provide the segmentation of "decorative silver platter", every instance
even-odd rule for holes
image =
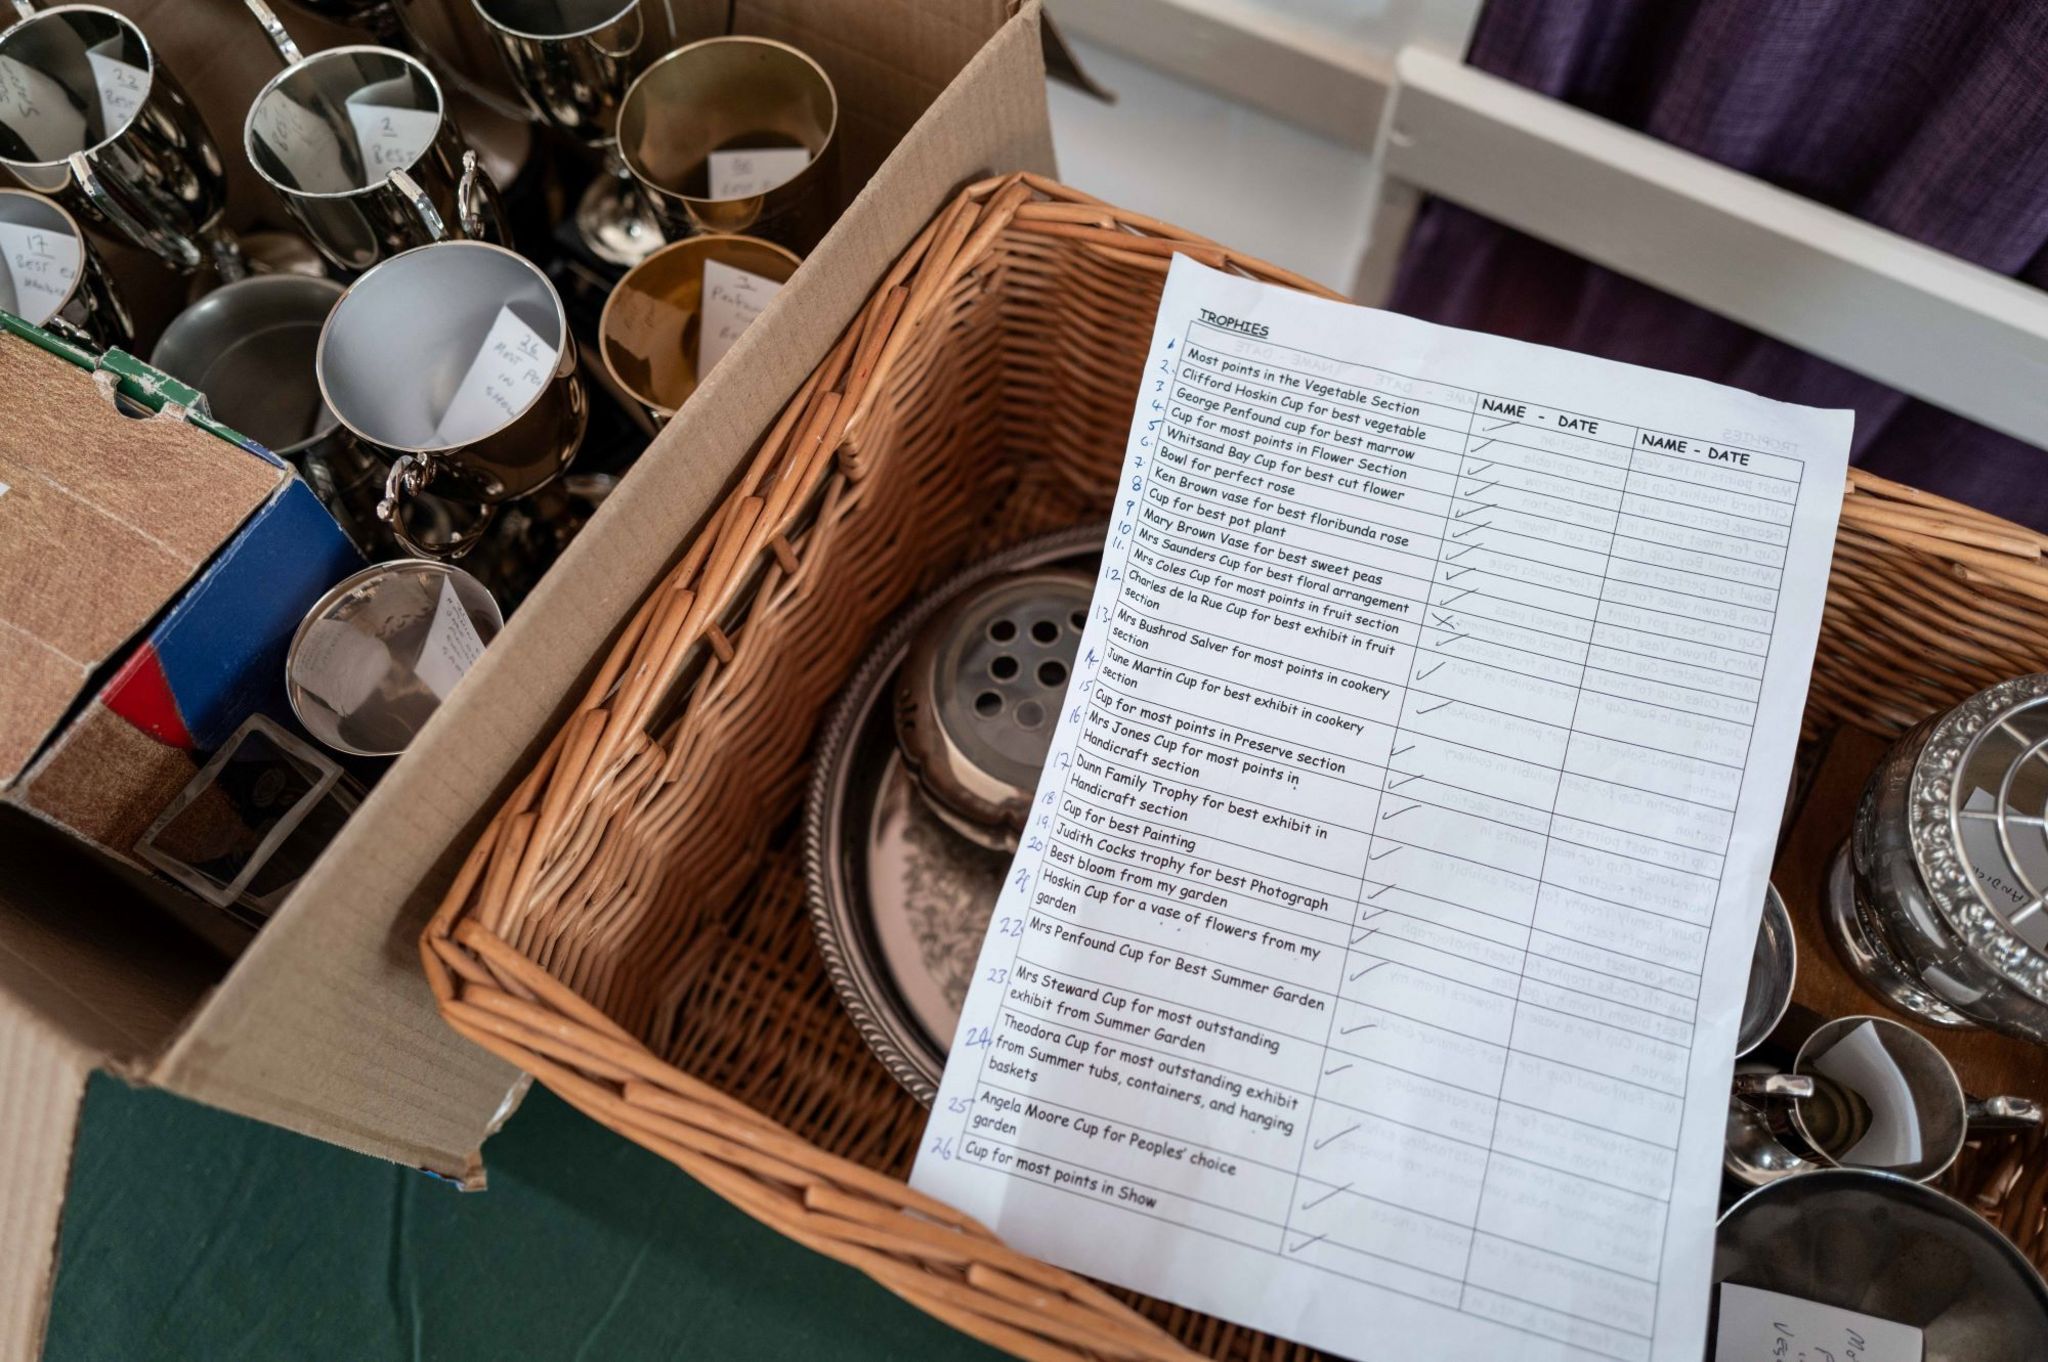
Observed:
[[[896,675],[920,630],[959,595],[996,576],[1047,566],[1072,567],[1094,576],[1107,527],[1099,524],[1036,538],[973,565],[903,612],[885,629],[828,715],[821,731],[806,807],[805,862],[812,927],[834,988],[872,1052],[922,1105],[932,1102],[1009,855],[976,845],[942,823],[916,788],[900,755],[891,704]]]

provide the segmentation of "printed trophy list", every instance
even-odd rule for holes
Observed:
[[[1697,1362],[1705,1340],[1715,1192],[1736,1024],[1811,666],[1849,442],[1850,414],[1789,406],[1694,380],[1350,307],[1220,274],[1177,256],[1160,308],[1089,624],[1029,825],[993,919],[912,1181],[1028,1252],[1097,1277],[1370,1362],[1531,1359]]]

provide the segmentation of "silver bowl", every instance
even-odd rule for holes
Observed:
[[[2039,1362],[2048,1356],[2048,1286],[2015,1246],[1984,1220],[1953,1199],[1902,1177],[1864,1170],[1834,1169],[1796,1175],[1762,1186],[1736,1202],[1720,1219],[1712,1275],[1714,1284],[1730,1282],[1828,1304],[1918,1328],[1923,1332],[1924,1362]]]

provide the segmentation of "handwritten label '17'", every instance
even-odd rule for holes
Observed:
[[[0,223],[0,255],[14,290],[10,308],[32,324],[41,325],[48,321],[67,299],[76,283],[82,255],[81,243],[69,234],[15,223]]]

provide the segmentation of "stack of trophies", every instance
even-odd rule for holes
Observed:
[[[373,564],[316,605],[294,646],[287,685],[313,736],[345,752],[384,756],[401,749],[447,688],[410,675],[422,651],[394,633],[436,628],[435,600],[458,599],[468,618],[452,657],[473,657],[645,444],[761,310],[831,223],[837,95],[821,65],[789,44],[731,33],[685,42],[658,0],[459,0],[500,58],[517,106],[437,50],[399,0],[298,0],[305,11],[356,26],[375,41],[304,53],[265,0],[246,0],[249,21],[268,35],[280,66],[244,111],[241,151],[297,230],[242,240],[228,229],[228,177],[221,149],[139,25],[107,7],[10,0],[19,15],[0,35],[0,165],[21,188],[0,188],[0,308],[90,349],[138,348],[137,325],[85,228],[143,250],[188,282],[190,301],[153,342],[149,362],[204,393],[212,416],[290,460]],[[551,131],[569,152],[549,166],[549,187],[588,181],[567,222],[524,229],[456,113],[465,107],[502,122],[508,113]],[[579,365],[578,329],[602,366]]]

